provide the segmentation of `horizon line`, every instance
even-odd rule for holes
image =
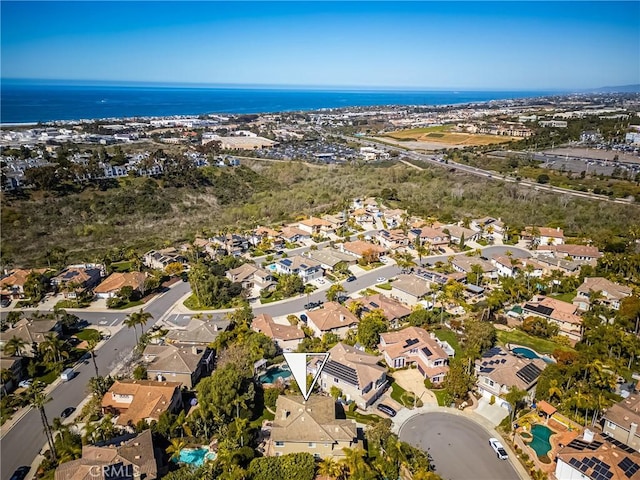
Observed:
[[[454,92],[458,91],[471,92],[542,92],[565,93],[583,92],[607,87],[591,87],[587,88],[565,87],[522,87],[518,88],[510,87],[434,86],[416,86],[348,85],[337,85],[258,83],[193,82],[133,80],[70,79],[9,77],[0,77],[0,85],[6,83],[13,83],[70,86],[76,85],[93,86],[146,86],[159,88],[166,87],[201,88],[224,88],[235,89],[250,88],[273,89],[324,90],[395,91],[409,91],[418,92],[439,91]]]

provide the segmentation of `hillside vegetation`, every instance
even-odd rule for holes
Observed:
[[[311,166],[298,162],[256,163],[234,169],[205,168],[195,181],[182,182],[170,179],[128,178],[105,190],[92,187],[78,193],[59,195],[49,192],[33,192],[23,198],[5,195],[2,204],[2,256],[20,266],[44,265],[51,249],[65,249],[67,261],[94,261],[113,248],[145,250],[192,239],[197,235],[252,228],[262,224],[272,225],[296,219],[303,215],[317,214],[342,208],[355,196],[382,196],[388,205],[408,208],[411,213],[451,221],[487,215],[501,217],[511,228],[532,224],[563,227],[568,236],[591,237],[603,245],[616,235],[626,233],[631,225],[640,224],[640,207],[618,205],[532,191],[515,185],[481,179],[432,167],[419,171],[402,164],[384,164],[357,166]]]

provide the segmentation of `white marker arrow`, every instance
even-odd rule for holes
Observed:
[[[289,366],[293,376],[301,391],[304,399],[307,401],[311,393],[329,356],[329,353],[284,353],[285,360]],[[307,386],[307,362],[309,357],[322,357],[322,362],[317,369],[316,373],[310,386]]]

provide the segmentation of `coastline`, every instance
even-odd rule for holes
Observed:
[[[190,88],[178,87],[55,85],[43,85],[39,84],[19,85],[3,85],[0,121],[1,126],[20,126],[41,123],[160,118],[183,116],[192,117],[203,115],[250,115],[323,111],[350,108],[450,108],[466,105],[481,105],[490,102],[524,101],[556,95],[561,92],[540,91],[426,90],[340,90],[255,88],[205,87]]]

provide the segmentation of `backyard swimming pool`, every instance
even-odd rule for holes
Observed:
[[[533,350],[525,347],[516,347],[511,349],[512,353],[516,354],[529,359],[534,359],[538,358],[542,359],[545,363],[554,363],[553,360],[546,357],[542,357]]]
[[[181,463],[185,463],[191,465],[198,466],[196,467],[202,466],[205,460],[214,460],[216,456],[215,452],[211,452],[208,448],[201,447],[203,448],[194,449],[186,448],[181,450],[177,459],[174,459],[175,462]]]
[[[533,436],[533,440],[528,444],[536,453],[539,458],[547,454],[551,449],[551,445],[549,439],[554,432],[546,426],[539,424],[535,424],[531,429],[531,433]]]
[[[259,377],[259,381],[264,384],[272,384],[276,382],[278,378],[285,380],[291,376],[291,371],[288,369],[280,367],[275,368],[271,369],[265,374]]]

